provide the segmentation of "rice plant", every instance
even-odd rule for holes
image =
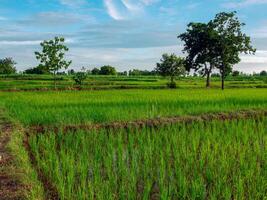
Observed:
[[[38,166],[46,177],[54,184],[61,199],[196,199],[267,199],[267,117],[260,117],[256,119],[226,121],[199,122],[192,124],[179,124],[155,128],[113,130],[102,130],[87,132],[81,130],[77,132],[60,132],[56,134],[49,132],[45,134],[39,134],[32,136],[29,140],[31,149],[35,157]]]

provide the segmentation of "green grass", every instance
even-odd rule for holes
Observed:
[[[119,90],[97,91],[75,91],[53,92],[13,92],[15,93],[0,92],[0,106],[5,107],[9,114],[25,125],[48,125],[87,124],[108,122],[117,121],[125,121],[161,117],[189,115],[196,115],[204,113],[223,112],[236,111],[244,109],[267,109],[267,89],[230,89],[223,91],[215,89],[178,89],[176,90]]]
[[[165,199],[199,199],[250,199],[259,200],[266,199],[267,191],[267,119],[263,117],[256,119],[238,120],[221,122],[215,121],[208,123],[199,122],[189,125],[181,124],[155,129],[129,130],[122,130],[116,131],[104,130],[88,132],[80,131],[76,133],[55,133],[38,134],[30,138],[30,145],[38,165],[58,190],[61,199],[149,199],[153,195]]]
[[[157,89],[162,88],[166,88],[167,81],[169,82],[168,78],[165,78],[157,76],[133,76],[129,77],[125,76],[96,76],[90,75],[86,80],[81,88],[88,89],[118,89],[123,88],[150,89],[152,88]],[[54,81],[53,76],[49,75],[21,75],[0,75],[0,90],[29,90],[54,89]],[[258,76],[252,76],[250,77],[228,77],[226,81],[226,87],[231,88],[235,88],[239,87],[246,88],[267,88],[267,78]],[[205,79],[198,77],[186,77],[177,80],[177,86],[180,88],[203,88],[205,85]],[[76,87],[73,80],[72,81],[72,76],[62,75],[57,76],[57,89],[71,89]],[[216,77],[212,77],[212,87],[216,88],[220,88],[220,78]]]

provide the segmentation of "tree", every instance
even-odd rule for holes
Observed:
[[[91,71],[92,75],[99,75],[100,71],[98,68],[95,68]]]
[[[79,84],[79,87],[81,87],[83,83],[86,79],[87,78],[87,74],[84,72],[77,72],[77,74],[76,72],[73,78],[73,79],[78,86]]]
[[[193,70],[198,73],[204,77],[206,76],[206,87],[210,87],[210,77],[217,61],[218,53],[215,45],[217,41],[216,34],[215,30],[214,30],[209,22],[208,24],[202,23],[189,23],[188,27],[186,32],[178,36],[184,43],[184,51],[188,54],[186,58],[186,70],[188,71]]]
[[[215,19],[209,22],[212,27],[212,29],[216,31],[216,43],[214,43],[214,46],[219,55],[216,62],[216,66],[219,70],[221,75],[222,84],[221,85],[223,91],[224,89],[224,82],[225,78],[232,70],[233,66],[241,61],[240,57],[240,53],[250,54],[254,54],[257,50],[252,47],[250,37],[243,33],[242,32],[242,27],[246,25],[240,22],[237,16],[236,17],[236,12],[231,12],[229,13],[224,12],[218,13],[215,17]]]
[[[113,67],[108,65],[106,66],[102,66],[100,69],[99,74],[102,75],[116,75],[117,73],[116,69]]]
[[[24,72],[24,74],[46,74],[50,73],[46,67],[41,66],[37,66],[37,67],[26,69]]]
[[[169,55],[167,54],[163,54],[161,59],[159,64],[158,62],[157,65],[155,69],[160,75],[170,77],[171,81],[168,85],[171,88],[175,88],[176,86],[176,84],[174,80],[176,76],[186,75],[185,74],[186,70],[185,69],[185,59],[180,57],[178,57],[174,54]]]
[[[16,62],[11,58],[3,58],[5,59],[0,59],[0,74],[12,74],[16,73],[16,67],[15,69]]]
[[[240,72],[235,70],[235,71],[232,72],[232,76],[236,77],[240,75]]]
[[[263,71],[260,72],[260,76],[267,76],[267,72],[263,70]]]
[[[69,50],[64,44],[65,39],[62,37],[56,37],[52,40],[46,41],[47,40],[44,41],[40,44],[42,48],[42,52],[35,52],[35,53],[37,60],[41,60],[40,61],[39,67],[43,67],[48,69],[48,71],[52,72],[54,76],[54,86],[56,89],[56,76],[57,72],[61,69],[67,69],[70,65],[72,61],[66,61],[64,58],[65,53]]]

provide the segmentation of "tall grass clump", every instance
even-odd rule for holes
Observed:
[[[256,119],[226,121],[198,122],[191,124],[179,124],[156,128],[131,129],[114,131],[110,130],[102,130],[87,132],[81,130],[77,132],[36,134],[29,139],[30,146],[36,160],[37,165],[56,188],[61,199],[204,199],[265,199],[267,194],[267,117],[260,117]]]

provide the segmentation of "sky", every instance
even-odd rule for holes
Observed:
[[[242,61],[233,68],[248,73],[258,72],[267,68],[267,0],[194,0],[0,0],[0,58],[13,57],[17,63],[16,68],[21,71],[39,64],[33,52],[40,51],[40,42],[59,36],[65,37],[66,43],[70,50],[65,57],[73,61],[70,68],[79,70],[83,67],[90,69],[104,65],[113,65],[120,71],[128,70],[134,68],[152,70],[160,59],[163,53],[174,53],[180,56],[186,56],[182,53],[183,43],[176,37],[186,31],[186,25],[191,22],[207,22],[214,18],[215,14],[224,11],[236,11],[240,20],[245,23],[244,32],[251,36],[253,45],[257,50],[256,55],[241,55]]]

